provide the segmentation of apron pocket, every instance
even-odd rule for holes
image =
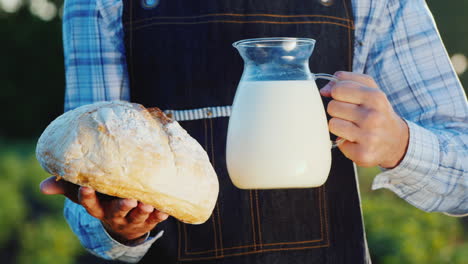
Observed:
[[[329,243],[329,232],[328,215],[325,198],[325,187],[301,189],[271,190],[256,191],[256,202],[258,202],[258,219],[260,238],[260,246],[262,250],[267,251],[328,247]]]
[[[328,214],[326,204],[326,198],[325,187],[302,189],[270,190],[241,190],[236,188],[230,180],[225,163],[225,150],[226,128],[228,124],[228,118],[214,118],[181,123],[205,148],[217,173],[220,185],[220,191],[217,204],[210,219],[202,225],[191,225],[179,224],[179,249],[178,260],[183,261],[195,261],[204,260],[274,251],[294,250],[324,247],[329,246]]]

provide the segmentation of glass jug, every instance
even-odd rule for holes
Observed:
[[[334,145],[330,140],[326,115],[315,80],[319,78],[336,81],[334,76],[326,74],[311,74],[308,63],[315,44],[315,40],[302,38],[260,38],[237,41],[233,44],[244,60],[244,70],[236,92],[229,121],[226,151],[226,158],[229,175],[235,186],[242,189],[264,189],[317,187],[325,183],[331,167],[331,150]]]

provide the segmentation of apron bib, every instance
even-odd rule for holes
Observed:
[[[366,263],[366,247],[358,192],[353,164],[338,150],[333,151],[332,169],[325,185],[318,188],[278,190],[240,190],[233,186],[226,169],[225,150],[229,111],[243,68],[243,61],[231,44],[240,39],[264,37],[303,37],[318,40],[310,62],[312,72],[333,73],[338,70],[351,70],[354,31],[350,0],[321,1],[285,0],[124,0],[123,18],[127,61],[131,90],[131,100],[149,107],[156,106],[171,114],[206,150],[219,178],[220,190],[217,204],[210,219],[202,225],[186,225],[171,218],[157,226],[153,232],[164,230],[164,236],[156,241],[140,263],[266,264],[317,263]]]

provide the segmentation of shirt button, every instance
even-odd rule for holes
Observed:
[[[212,112],[210,109],[207,109],[206,112],[207,116],[210,117],[211,117],[213,113]]]

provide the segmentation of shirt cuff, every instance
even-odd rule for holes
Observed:
[[[163,236],[164,231],[160,231],[156,236],[152,237],[149,236],[150,232],[147,232],[145,240],[137,244],[129,245],[123,244],[115,240],[100,223],[99,227],[99,231],[106,235],[101,237],[104,238],[103,244],[109,245],[109,250],[105,253],[112,259],[116,259],[120,261],[131,263],[136,263],[145,255],[148,250],[156,240]]]
[[[423,191],[424,187],[430,183],[431,176],[438,170],[440,150],[438,138],[434,133],[410,121],[405,120],[409,128],[409,141],[407,151],[404,158],[398,166],[392,169],[383,169],[382,173],[376,176],[373,182],[372,190],[384,188],[391,190],[399,196],[415,206],[424,210],[428,211],[432,205],[429,203],[427,193]]]
[[[65,201],[64,211],[64,215],[69,225],[78,238],[85,249],[92,254],[98,257],[109,260],[118,260],[131,263],[136,263],[144,256],[153,243],[163,235],[163,231],[160,231],[155,237],[147,237],[147,239],[140,244],[131,246],[122,244],[117,241],[110,236],[102,225],[101,221],[88,214],[82,206],[71,201],[67,198]]]

